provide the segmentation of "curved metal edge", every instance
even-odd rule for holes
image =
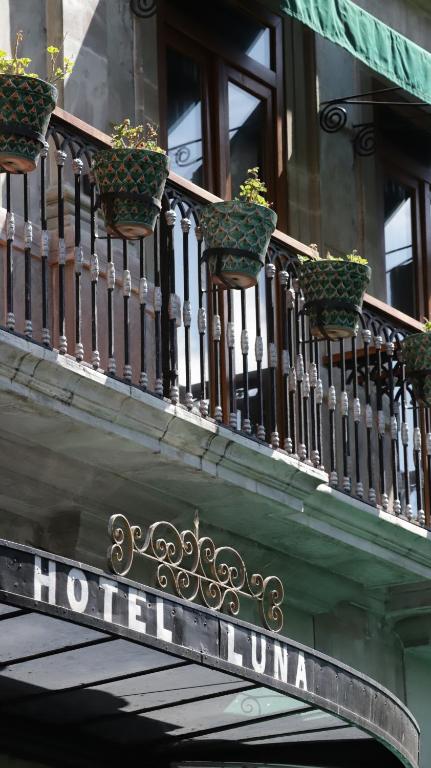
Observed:
[[[405,705],[390,691],[369,677],[322,653],[292,640],[237,619],[219,613],[123,577],[115,577],[89,565],[21,544],[0,539],[0,547],[21,552],[71,568],[77,568],[92,576],[107,578],[121,585],[144,591],[155,598],[161,598],[165,604],[173,603],[187,609],[196,615],[203,614],[218,622],[220,638],[228,625],[232,625],[240,631],[252,632],[278,643],[282,643],[313,658],[324,667],[333,666],[339,673],[343,673],[383,696],[401,713],[406,722],[406,728],[415,730],[417,738],[414,754],[392,735],[376,724],[356,713],[313,692],[299,689],[294,685],[234,664],[226,660],[171,642],[113,623],[57,605],[47,603],[3,589],[3,578],[0,570],[0,601],[77,624],[90,627],[114,636],[123,637],[164,652],[170,655],[199,663],[206,667],[224,671],[244,680],[249,680],[320,708],[359,728],[380,742],[396,756],[406,768],[419,768],[418,758],[420,729],[417,721]]]

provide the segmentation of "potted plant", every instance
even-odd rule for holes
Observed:
[[[107,233],[133,240],[153,233],[157,217],[161,209],[161,200],[169,170],[169,160],[165,151],[157,145],[157,132],[151,124],[133,126],[127,117],[119,124],[114,126],[112,136],[112,148],[101,150],[94,154],[93,169],[99,189],[101,206]]]
[[[320,339],[324,338],[332,340],[350,337],[356,334],[358,329],[358,317],[362,308],[363,297],[371,276],[371,271],[366,259],[362,258],[355,250],[343,257],[335,257],[328,253],[325,259],[320,257],[315,246],[314,255],[310,257],[299,256],[298,278],[305,302],[304,308],[310,319],[310,331],[313,336]]]
[[[402,352],[403,358],[406,368],[406,375],[412,385],[416,400],[427,406],[431,406],[431,321],[424,319],[423,332],[413,334],[406,337],[402,343]]]
[[[208,204],[202,211],[200,223],[205,240],[206,249],[203,255],[208,261],[209,271],[215,282],[225,287],[239,289],[248,288],[256,284],[258,275],[264,263],[270,237],[276,226],[277,216],[264,196],[267,191],[266,187],[259,177],[259,168],[248,169],[248,176],[240,188],[239,198],[229,201],[225,201]]]
[[[23,32],[17,32],[14,55],[9,58],[5,51],[0,50],[0,168],[11,173],[29,172],[35,169],[42,149],[46,143],[45,137],[51,113],[56,105],[57,97],[57,89],[55,83],[63,79],[72,71],[73,65],[71,59],[64,57],[64,66],[58,66],[58,57],[61,49],[51,45],[46,49],[49,56],[49,71],[47,80],[40,79],[37,74],[27,72],[32,59],[19,57],[19,47],[23,39]]]

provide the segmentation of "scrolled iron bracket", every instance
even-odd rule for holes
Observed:
[[[353,143],[355,154],[364,157],[373,155],[376,150],[376,142],[375,127],[374,123],[365,123],[363,124],[359,124],[353,125],[353,128],[357,130],[357,132],[353,140]]]
[[[320,110],[319,117],[320,126],[326,133],[334,133],[343,129],[347,122],[347,110],[339,104],[330,102]]]
[[[320,111],[319,116],[320,128],[327,133],[337,133],[346,127],[348,117],[346,108],[343,106],[346,102],[337,103],[333,102],[328,102]],[[376,140],[374,123],[368,122],[369,123],[353,124],[352,128],[355,132],[352,142],[355,154],[362,157],[370,156],[374,154],[376,150]]]
[[[209,608],[223,611],[234,616],[238,615],[240,608],[240,599],[244,597],[254,600],[257,605],[262,623],[268,629],[279,633],[283,625],[283,613],[281,607],[284,597],[284,590],[281,580],[274,576],[263,577],[259,572],[249,576],[243,559],[237,550],[229,546],[217,547],[211,538],[199,535],[199,513],[195,513],[194,530],[179,531],[172,523],[161,521],[153,523],[144,534],[140,526],[130,524],[125,515],[119,514],[111,516],[108,527],[111,544],[108,550],[108,565],[111,572],[123,576],[128,574],[137,555],[155,563],[155,578],[156,586],[187,600],[196,601]]]
[[[130,0],[130,7],[133,14],[140,18],[148,18],[152,16],[156,13],[157,7],[157,0]]]

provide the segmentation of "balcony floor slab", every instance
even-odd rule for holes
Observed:
[[[168,519],[180,527],[191,527],[194,509],[198,508],[205,527],[219,543],[229,543],[229,531],[242,553],[246,555],[251,568],[282,575],[292,603],[302,605],[306,594],[310,610],[325,611],[342,599],[368,604],[382,588],[431,580],[430,533],[328,487],[326,474],[301,463],[285,454],[155,397],[5,331],[0,331],[0,442],[2,449],[0,508],[10,514],[12,532],[17,519],[33,523],[42,533],[37,541],[30,541],[36,529],[27,529],[27,542],[49,547],[55,540],[58,553],[81,558],[103,567],[107,540],[106,525],[110,513],[123,512],[134,522],[145,526],[159,519]],[[6,521],[0,535],[11,538]]]

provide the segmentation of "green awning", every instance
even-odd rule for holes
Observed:
[[[316,32],[344,48],[371,68],[423,101],[431,104],[431,54],[356,5],[350,0],[281,0],[281,10],[305,24]]]

